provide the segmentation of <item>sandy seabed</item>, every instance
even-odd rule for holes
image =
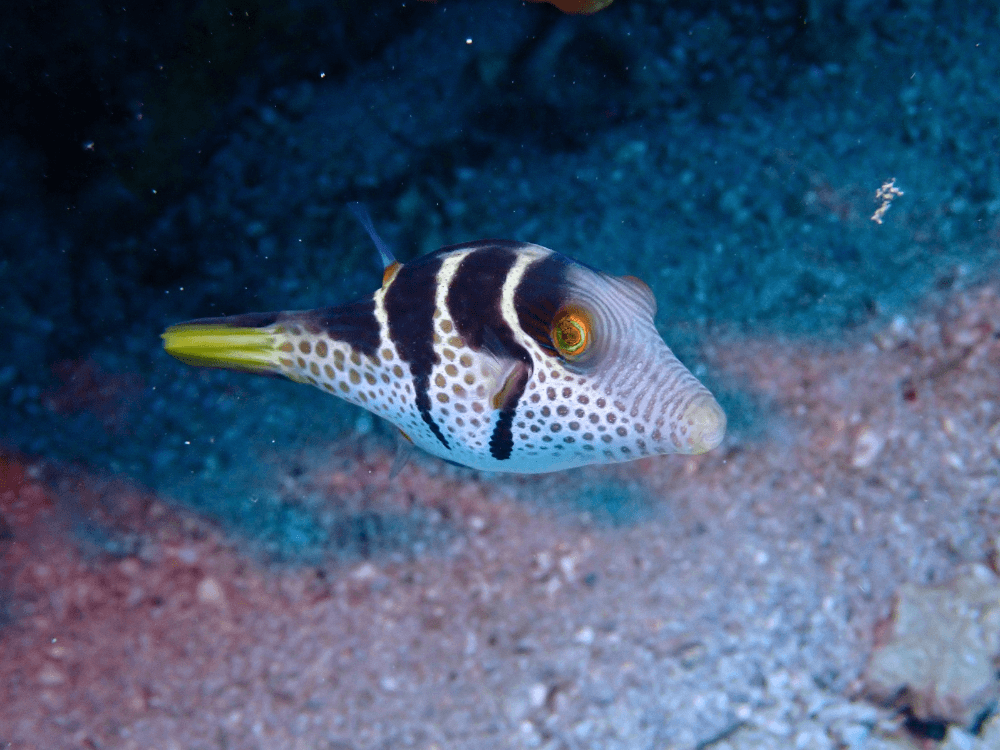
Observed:
[[[528,478],[480,477],[421,457],[390,481],[391,454],[374,453],[333,470],[316,461],[290,487],[351,506],[356,550],[318,565],[264,563],[207,522],[128,484],[8,453],[0,464],[0,532],[7,621],[0,633],[0,747],[16,750],[78,748],[562,748],[799,748],[930,747],[936,744],[905,731],[897,708],[875,700],[864,673],[873,651],[891,639],[894,597],[905,583],[943,587],[972,568],[992,576],[1000,530],[1000,296],[994,285],[943,295],[916,314],[855,333],[841,344],[720,336],[703,352],[717,383],[744,397],[723,447],[703,457],[662,457],[614,467]],[[404,522],[415,505],[428,520],[423,542],[391,548],[377,545],[389,524]],[[113,557],[81,542],[80,524],[113,530],[127,544]],[[948,746],[992,748],[1000,733],[989,721],[975,736],[951,727]]]

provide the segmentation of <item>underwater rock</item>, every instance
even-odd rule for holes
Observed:
[[[910,583],[900,587],[893,613],[885,628],[885,636],[875,650],[864,677],[866,691],[879,701],[907,707],[915,718],[924,721],[944,721],[966,727],[974,723],[999,695],[995,659],[1000,652],[1000,582],[990,570],[982,566],[974,566],[946,586],[922,586]]]

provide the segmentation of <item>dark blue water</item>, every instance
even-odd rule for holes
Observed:
[[[14,8],[4,20],[0,67],[0,442],[8,448],[136,481],[287,552],[324,545],[308,512],[281,495],[273,468],[333,444],[346,454],[392,448],[391,429],[319,392],[290,383],[188,368],[163,354],[158,334],[171,323],[192,317],[334,304],[368,293],[381,283],[378,257],[345,205],[360,199],[403,262],[440,246],[489,236],[539,242],[608,272],[643,277],[658,295],[660,332],[698,376],[715,385],[698,352],[718,332],[840,338],[845,331],[912,309],[928,296],[996,274],[1000,180],[1000,28],[989,3],[657,3],[620,0],[594,16],[567,16],[548,5],[493,1],[333,3],[256,1],[238,7],[210,1],[118,7],[87,3]],[[733,391],[722,395],[735,430],[752,435],[754,405]],[[877,225],[875,191],[892,177],[902,191]]]

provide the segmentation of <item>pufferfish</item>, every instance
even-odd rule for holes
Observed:
[[[359,215],[380,252],[384,267],[383,285],[371,295],[352,303],[312,310],[246,314],[195,320],[170,327],[162,335],[166,352],[190,364],[280,375],[318,387],[391,422],[414,444],[440,458],[480,470],[526,473],[540,473],[669,453],[700,454],[717,447],[725,436],[726,416],[714,397],[671,352],[654,325],[656,302],[650,288],[636,277],[608,275],[539,245],[506,240],[483,240],[445,247],[404,264],[397,262],[363,215]]]

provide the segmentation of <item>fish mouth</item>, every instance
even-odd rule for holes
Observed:
[[[688,427],[686,436],[687,448],[685,452],[694,455],[702,454],[714,449],[724,440],[727,424],[726,415],[714,397],[707,395],[692,402],[685,410],[679,423]]]

